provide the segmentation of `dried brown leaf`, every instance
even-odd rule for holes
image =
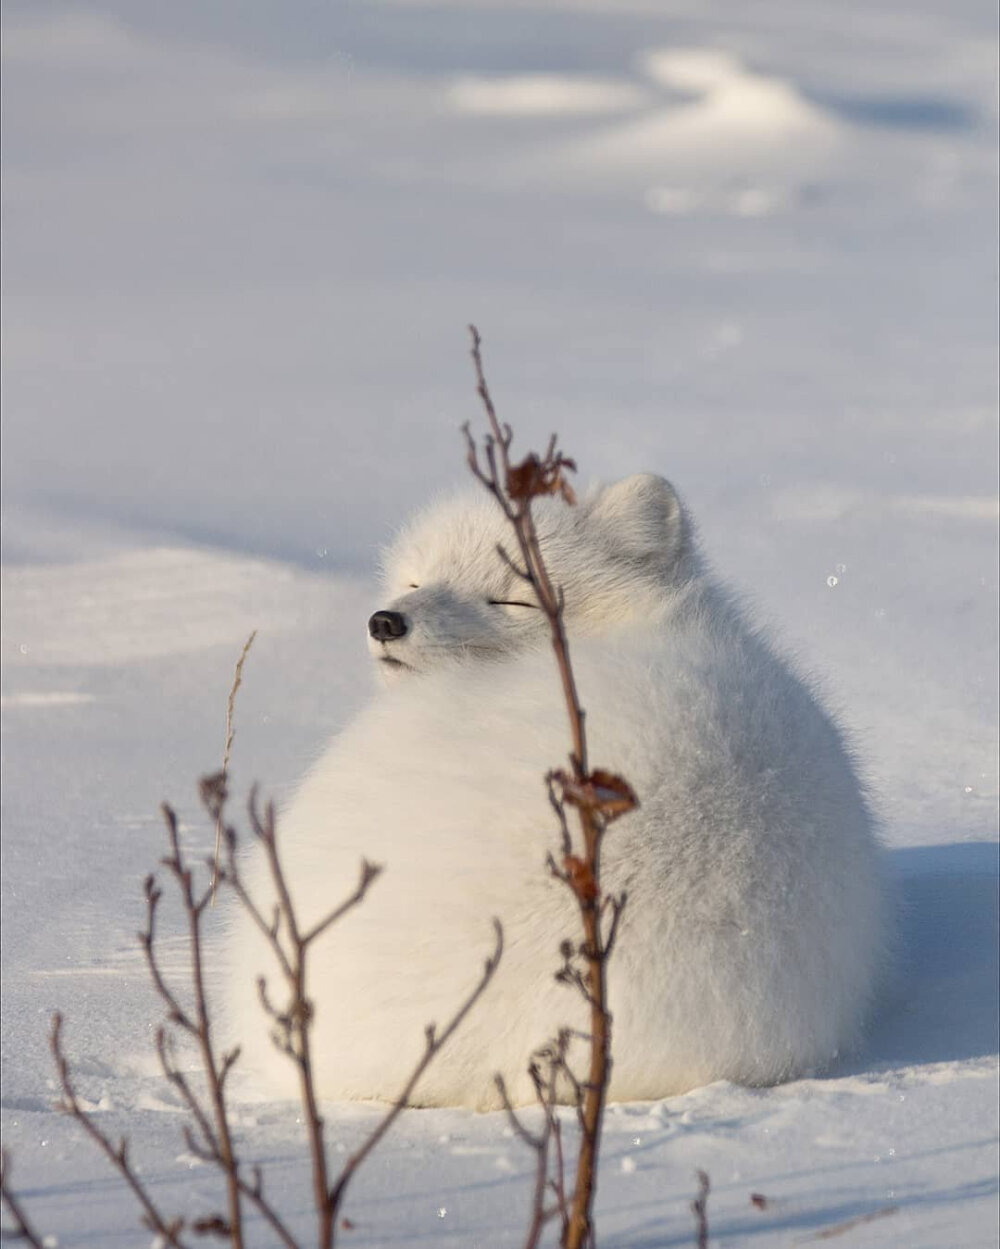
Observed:
[[[559,493],[568,504],[575,504],[575,495],[564,475],[564,470],[575,471],[575,463],[558,453],[550,454],[543,461],[533,452],[518,464],[510,466],[507,471],[506,486],[508,497],[515,501],[524,501],[538,496]]]
[[[595,769],[582,781],[562,771],[553,772],[553,777],[561,785],[563,801],[573,806],[598,813],[608,823],[638,806],[638,800],[630,785],[621,777],[603,769]]]

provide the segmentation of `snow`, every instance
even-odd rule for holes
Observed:
[[[109,1134],[124,1133],[166,1209],[218,1204],[216,1179],[186,1151],[175,1097],[154,1074],[152,997],[133,935],[142,922],[141,881],[164,850],[157,803],[175,801],[190,848],[208,852],[213,835],[194,798],[194,779],[221,763],[231,669],[249,632],[258,629],[237,704],[233,784],[281,796],[371,692],[363,636],[377,551],[415,505],[464,476],[459,424],[476,417],[464,323],[478,322],[495,399],[525,447],[557,430],[586,477],[662,470],[685,492],[715,563],[821,680],[853,733],[876,795],[901,903],[899,971],[863,1049],[831,1074],[764,1091],[716,1085],[662,1103],[609,1109],[597,1208],[601,1245],[691,1245],[696,1168],[709,1172],[712,1244],[800,1244],[861,1218],[831,1240],[858,1246],[993,1246],[997,1239],[995,12],[984,0],[713,4],[548,0],[268,6],[11,1],[4,13],[3,902],[3,1136],[28,1213],[63,1246],[148,1244],[123,1188],[71,1122],[56,1114],[46,1031],[59,1008],[82,1093]],[[342,1244],[496,1246],[521,1244],[533,1164],[500,1115],[409,1111],[358,1178]],[[309,1226],[301,1127],[288,1107],[263,1103],[240,1111],[239,1131],[297,1230]],[[372,1107],[327,1106],[333,1157],[341,1157],[374,1119]],[[178,918],[165,915],[164,966],[182,972]]]

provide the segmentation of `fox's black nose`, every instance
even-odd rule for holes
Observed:
[[[405,617],[400,613],[393,611],[381,610],[374,613],[370,618],[368,624],[368,630],[372,638],[383,642],[399,638],[405,635],[407,631],[407,623]]]

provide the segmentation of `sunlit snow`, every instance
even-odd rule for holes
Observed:
[[[178,1096],[158,1077],[150,1030],[157,1013],[134,936],[144,917],[140,882],[164,851],[157,804],[175,801],[191,852],[210,854],[215,832],[196,805],[195,778],[221,764],[231,669],[249,632],[258,629],[237,704],[232,783],[281,797],[373,690],[364,641],[378,551],[417,504],[465,479],[461,422],[477,418],[465,324],[479,324],[495,400],[524,448],[556,431],[587,479],[650,470],[670,476],[691,506],[713,561],[821,684],[847,726],[876,800],[901,905],[897,974],[862,1050],[829,1074],[762,1091],[719,1084],[659,1103],[609,1108],[598,1197],[599,1244],[634,1249],[692,1244],[696,1168],[709,1172],[712,1245],[801,1245],[848,1224],[834,1244],[983,1249],[997,1244],[996,9],[982,1],[824,0],[729,6],[587,0],[253,6],[87,0],[70,7],[11,0],[4,10],[3,887],[3,1137],[27,1211],[62,1247],[148,1244],[128,1194],[72,1123],[56,1114],[46,1030],[59,1008],[83,1097],[112,1137],[124,1132],[165,1209],[219,1209],[218,1179],[185,1148]],[[360,1176],[341,1244],[504,1247],[523,1244],[534,1164],[502,1115],[409,1111]],[[241,1105],[237,1131],[299,1235],[308,1235],[309,1188],[301,1126],[287,1105]],[[344,1158],[374,1119],[370,1106],[325,1106],[332,1159]],[[186,956],[178,915],[164,915],[163,967],[180,976]]]

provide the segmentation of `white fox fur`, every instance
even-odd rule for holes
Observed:
[[[856,1040],[882,967],[887,928],[880,860],[869,812],[842,738],[806,683],[792,672],[703,569],[686,514],[667,481],[642,475],[592,493],[574,508],[548,500],[537,507],[545,558],[565,594],[567,628],[594,764],[620,773],[632,783],[642,805],[607,831],[603,888],[629,895],[609,973],[614,1060],[609,1097],[618,1100],[658,1098],[718,1079],[765,1085],[826,1066]],[[542,777],[569,754],[566,712],[544,618],[495,551],[512,540],[494,503],[484,495],[434,505],[402,534],[386,561],[386,596],[407,632],[370,646],[396,678],[329,748],[278,821],[279,844],[302,925],[311,925],[352,891],[363,856],[386,866],[364,903],[320,939],[311,954],[309,991],[315,1003],[314,1062],[320,1096],[393,1100],[422,1050],[427,1023],[444,1024],[475,982],[492,945],[491,916],[503,921],[506,948],[493,983],[417,1088],[418,1104],[497,1107],[494,1073],[501,1072],[516,1103],[534,1100],[527,1069],[530,1054],[565,1025],[587,1029],[587,1009],[576,991],[554,982],[561,942],[579,930],[574,899],[544,868],[559,839]],[[253,981],[265,969],[275,998],[280,982],[254,929],[239,916],[233,938],[229,1022],[271,1092],[294,1095],[295,1070],[270,1044]],[[265,866],[258,852],[247,862],[247,879],[259,899],[272,897]]]

